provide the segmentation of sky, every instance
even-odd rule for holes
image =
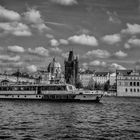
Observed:
[[[80,68],[84,69],[91,68],[89,69],[104,70],[129,69],[140,68],[140,0],[70,0],[0,0],[0,71],[13,71],[19,68],[25,71],[35,72],[38,69],[47,68],[48,65],[52,60],[54,56],[58,62],[59,61],[63,69],[64,65],[64,61],[67,57],[69,51],[73,50],[77,57],[78,55]]]

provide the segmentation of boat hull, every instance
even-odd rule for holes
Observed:
[[[41,95],[35,94],[19,94],[21,95],[17,94],[0,94],[0,99],[5,100],[40,100],[44,101],[59,102],[100,102],[100,101],[102,97],[102,95],[94,95],[88,94],[84,95],[83,93],[83,95],[77,94],[58,94],[60,95],[56,94],[39,94]]]

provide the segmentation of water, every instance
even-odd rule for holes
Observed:
[[[64,139],[72,140],[87,140],[100,139],[104,140],[113,139],[120,139],[124,140],[125,139],[129,140],[136,139],[140,139],[140,98],[136,99],[137,98],[123,98],[109,97],[105,97],[102,101],[102,103],[52,103],[37,101],[0,101],[0,140],[4,139],[5,140],[66,140]]]

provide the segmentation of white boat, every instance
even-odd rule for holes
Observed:
[[[99,102],[101,99],[103,95],[103,93],[99,93],[88,91],[81,90],[77,90],[73,85],[67,84],[10,84],[6,85],[1,85],[0,88],[0,99],[11,99],[9,100],[15,99],[22,100],[37,100],[54,101],[66,101],[72,102],[76,101],[76,102],[80,101],[89,102]]]

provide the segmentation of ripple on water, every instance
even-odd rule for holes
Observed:
[[[49,140],[54,139],[63,140],[67,139],[72,140],[86,140],[101,139],[106,140],[111,139],[136,139],[140,138],[140,121],[139,117],[140,113],[140,99],[132,99],[109,97],[105,97],[102,102],[102,104],[89,104],[79,103],[81,104],[75,103],[57,103],[37,102],[29,101],[25,102],[7,101],[0,101],[0,107],[1,105],[0,112],[0,139],[13,140],[11,139],[32,140]]]

